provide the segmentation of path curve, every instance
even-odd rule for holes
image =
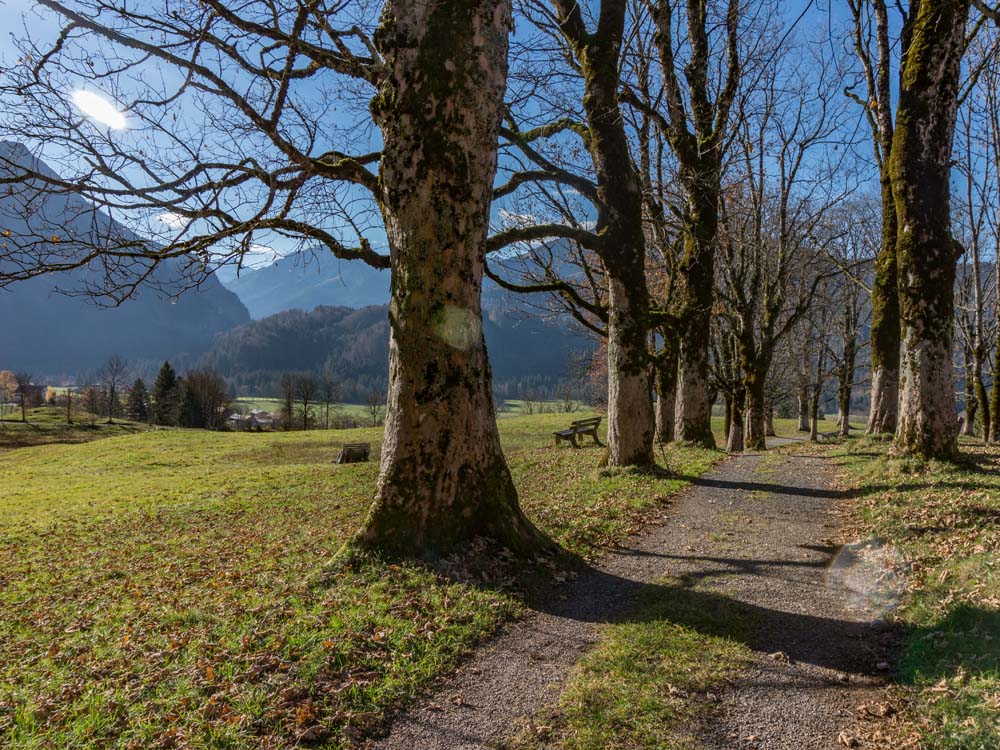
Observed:
[[[730,599],[752,612],[758,631],[750,644],[755,653],[751,666],[722,693],[718,708],[696,732],[706,750],[757,748],[771,750],[855,747],[860,736],[857,706],[879,701],[890,640],[875,621],[879,612],[858,604],[826,569],[838,548],[832,541],[840,527],[838,512],[847,499],[834,488],[831,462],[823,457],[788,454],[766,460],[759,454],[747,454],[724,461],[678,496],[662,515],[661,523],[610,554],[601,565],[556,591],[548,606],[512,626],[473,657],[427,700],[396,718],[387,736],[372,743],[377,750],[467,750],[496,747],[542,707],[555,701],[574,663],[599,639],[599,624],[626,620],[640,592],[653,582],[672,575],[713,597]]]

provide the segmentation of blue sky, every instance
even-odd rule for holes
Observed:
[[[0,0],[0,12],[8,23],[0,34],[0,61],[5,67],[15,64],[19,55],[13,40],[28,35],[43,48],[55,37],[61,25],[57,15],[39,6],[32,0]],[[808,15],[802,23],[826,27],[832,19],[834,24],[841,20],[837,16],[843,13],[843,3],[838,0],[784,0],[780,5],[787,20],[798,17],[801,12],[808,7]],[[283,253],[286,249],[278,242],[261,240]],[[380,244],[376,238],[370,238]]]

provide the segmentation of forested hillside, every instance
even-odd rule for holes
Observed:
[[[216,370],[226,377],[239,394],[267,396],[276,394],[282,373],[331,371],[339,384],[343,401],[362,402],[371,390],[385,391],[387,379],[389,325],[387,305],[360,308],[321,306],[310,311],[288,310],[235,328],[219,336],[211,350],[200,359],[199,366]],[[483,322],[498,392],[512,398],[521,395],[551,396],[559,384],[564,381],[573,361],[592,349],[592,343],[576,331],[534,319],[522,319],[512,313],[495,312]]]

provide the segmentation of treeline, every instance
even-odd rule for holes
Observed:
[[[387,306],[371,306],[360,309],[320,306],[311,311],[289,310],[236,328],[219,336],[211,351],[198,360],[195,367],[221,373],[235,393],[248,396],[275,397],[281,390],[282,377],[290,372],[320,379],[329,375],[337,381],[340,401],[357,404],[365,403],[373,391],[386,393],[388,382],[389,323]],[[550,399],[566,378],[574,379],[570,371],[574,362],[592,351],[594,345],[578,332],[567,332],[562,325],[523,319],[514,313],[494,309],[484,326],[493,365],[495,392],[508,399],[519,398],[528,391]]]

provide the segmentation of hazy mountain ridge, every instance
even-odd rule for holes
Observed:
[[[217,333],[250,321],[250,315],[239,298],[210,276],[196,290],[175,297],[146,288],[118,307],[102,308],[87,298],[56,293],[56,288],[75,290],[100,281],[101,269],[83,269],[17,282],[0,293],[0,367],[32,371],[37,376],[78,376],[98,368],[113,353],[131,359],[155,360],[173,356],[193,358],[210,349]],[[4,241],[13,243],[46,234],[51,226],[70,230],[68,234],[82,239],[112,227],[125,235],[129,231],[73,194],[47,196],[29,214],[18,196],[8,193],[0,196],[0,228],[11,233]],[[0,141],[0,173],[5,172],[4,159],[52,173],[47,166],[37,160],[20,144]],[[167,262],[157,271],[157,281],[169,288],[177,266]]]

